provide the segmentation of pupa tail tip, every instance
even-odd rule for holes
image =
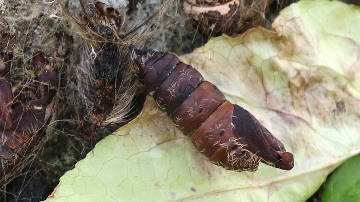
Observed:
[[[294,161],[293,154],[289,152],[282,152],[278,151],[277,153],[278,153],[281,159],[277,164],[276,166],[280,168],[280,169],[287,170],[291,170],[294,166]]]

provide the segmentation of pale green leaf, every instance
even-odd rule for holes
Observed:
[[[287,150],[294,153],[295,167],[290,171],[279,170],[262,164],[256,173],[228,171],[209,162],[174,125],[168,117],[156,107],[152,98],[148,98],[141,115],[130,123],[96,145],[95,149],[61,178],[60,183],[48,201],[166,201],[174,200],[185,201],[285,201],[304,201],[313,194],[324,181],[329,173],[344,160],[360,152],[360,8],[334,1],[310,0],[294,4],[283,11],[273,24],[274,32],[260,28],[255,28],[236,38],[224,36],[212,39],[206,45],[181,58],[197,68],[206,79],[216,84],[232,102],[240,105],[252,113],[279,139],[283,142]]]

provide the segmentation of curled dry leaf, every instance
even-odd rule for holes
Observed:
[[[177,129],[167,115],[159,110],[152,99],[148,98],[141,115],[130,123],[99,143],[91,153],[61,178],[60,183],[48,201],[109,201],[113,200],[130,201],[167,201],[172,200],[189,201],[304,201],[313,194],[326,178],[329,173],[344,160],[360,152],[360,29],[360,8],[338,2],[320,0],[322,1],[302,1],[285,9],[273,24],[275,32],[260,28],[252,29],[237,38],[231,38],[224,36],[212,39],[203,47],[191,54],[181,57],[183,61],[190,64],[201,72],[204,78],[215,84],[225,95],[228,100],[248,110],[283,143],[286,149],[294,154],[295,166],[291,171],[283,171],[261,164],[257,172],[233,172],[214,165],[196,151],[189,140]]]
[[[206,35],[216,35],[222,33],[228,33],[230,34],[236,32],[244,31],[249,28],[259,25],[263,22],[265,14],[273,0],[256,0],[252,1],[244,0],[221,0],[217,1],[211,0],[186,0],[183,5],[185,13],[186,13],[192,18],[194,22],[194,26],[202,33]]]
[[[54,97],[57,91],[50,88],[50,82],[55,80],[56,76],[54,70],[47,59],[44,53],[38,51],[33,58],[33,67],[32,71],[35,75],[35,79],[25,84],[21,83],[17,85],[18,87],[13,87],[5,75],[10,73],[12,64],[10,58],[2,57],[3,61],[7,61],[6,68],[0,71],[0,133],[0,166],[1,170],[0,177],[5,180],[12,175],[14,170],[20,169],[27,165],[22,165],[22,160],[26,159],[29,154],[33,151],[45,131],[50,119],[55,102]],[[5,40],[9,43],[0,43],[0,45],[5,44],[10,44],[14,41],[7,40],[15,37],[3,37],[2,40]],[[9,50],[3,49],[6,56],[13,53]],[[3,34],[2,36],[11,36]]]

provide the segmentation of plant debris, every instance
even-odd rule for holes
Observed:
[[[113,10],[106,4],[96,10],[95,1],[49,1],[35,0],[30,2],[22,3],[14,1],[6,1],[0,5],[0,31],[4,38],[9,38],[1,45],[7,48],[0,50],[0,70],[5,78],[4,83],[8,92],[4,97],[9,100],[9,84],[12,88],[13,96],[19,102],[12,103],[11,108],[16,108],[18,103],[22,103],[26,106],[34,100],[39,100],[44,89],[50,88],[49,96],[57,99],[59,104],[52,106],[52,115],[46,118],[46,129],[38,133],[40,140],[36,140],[32,151],[28,151],[18,163],[18,169],[12,170],[8,178],[2,177],[2,187],[4,200],[9,199],[7,195],[21,195],[26,187],[33,187],[28,193],[40,191],[36,190],[35,186],[19,186],[16,194],[17,182],[22,181],[32,183],[32,178],[28,178],[28,174],[35,170],[41,172],[48,190],[54,187],[63,173],[73,167],[76,162],[84,157],[86,153],[92,149],[96,142],[126,123],[136,116],[142,107],[146,95],[137,91],[136,68],[132,63],[128,47],[134,45],[158,50],[169,51],[179,54],[187,53],[206,42],[209,38],[198,34],[197,30],[193,29],[191,20],[187,17],[181,6],[182,2],[170,0],[162,1],[130,1],[127,8]],[[3,117],[1,126],[9,124],[9,119]],[[8,106],[2,105],[1,112],[5,114]],[[18,113],[25,112],[20,107]],[[52,103],[49,98],[46,103]],[[48,77],[51,82],[47,83]],[[13,178],[17,179],[11,182]]]

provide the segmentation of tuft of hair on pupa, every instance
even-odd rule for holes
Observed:
[[[137,81],[137,65],[134,64],[129,47],[132,45],[143,45],[148,37],[153,33],[158,22],[156,20],[170,4],[171,0],[167,0],[154,15],[144,20],[144,23],[131,26],[128,25],[124,27],[123,16],[115,10],[109,9],[108,5],[98,2],[90,3],[80,0],[81,12],[74,13],[68,6],[69,1],[62,0],[61,3],[63,15],[81,37],[84,42],[81,51],[80,62],[67,74],[76,80],[76,87],[77,95],[73,98],[73,105],[78,111],[74,119],[78,126],[77,129],[82,136],[86,138],[90,138],[96,142],[105,136],[111,133],[134,118],[140,111],[145,100],[145,95],[139,90],[139,84]],[[108,11],[112,13],[104,13]]]

